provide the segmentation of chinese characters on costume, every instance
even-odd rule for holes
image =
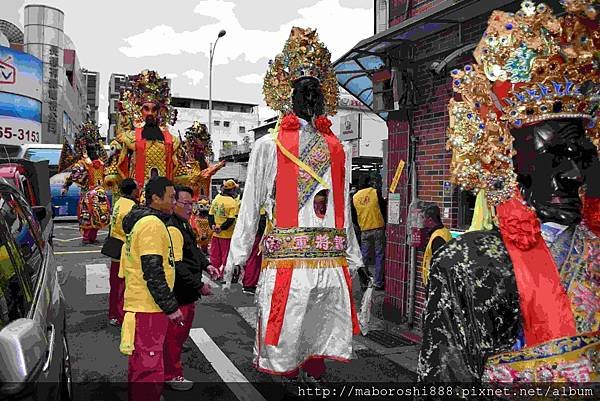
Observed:
[[[473,54],[477,63],[452,71],[452,83],[458,98],[450,100],[449,146],[453,152],[452,167],[453,181],[468,190],[484,190],[488,205],[495,207],[496,221],[493,230],[469,232],[450,242],[435,255],[431,268],[429,294],[426,307],[418,372],[420,381],[553,382],[596,382],[600,380],[600,181],[598,105],[600,98],[598,3],[594,1],[571,0],[564,2],[566,14],[558,19],[546,5],[525,1],[517,14],[495,11],[490,18],[487,30]]]

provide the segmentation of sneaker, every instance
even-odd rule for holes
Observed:
[[[176,391],[186,391],[192,389],[193,386],[193,382],[184,378],[183,376],[179,376],[165,382],[170,388]]]
[[[255,295],[256,289],[255,287],[243,287],[243,293],[250,295]]]
[[[121,323],[117,320],[119,319],[114,318],[109,320],[109,325],[116,327],[120,327],[121,325]]]

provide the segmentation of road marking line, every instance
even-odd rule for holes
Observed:
[[[260,392],[250,384],[246,378],[235,366],[231,361],[221,350],[205,331],[203,328],[192,328],[189,335],[221,378],[240,401],[266,401]]]
[[[71,226],[59,225],[55,225],[55,228],[60,229],[67,229],[80,231],[80,228],[78,227]]]
[[[207,280],[209,285],[210,283],[211,288],[221,288],[221,286],[213,281],[211,279],[209,275],[205,272],[203,272],[203,278],[206,279],[206,282]]]
[[[246,306],[242,307],[236,307],[235,309],[238,313],[249,325],[252,329],[256,330],[257,324],[257,310],[256,306]]]
[[[109,282],[109,270],[107,265],[103,263],[99,264],[86,264],[86,295],[104,294],[109,293],[110,289]]]
[[[96,253],[102,252],[101,251],[101,249],[96,249],[98,250],[93,250],[75,251],[62,251],[54,252],[55,255],[75,254]]]
[[[65,242],[77,240],[81,240],[83,238],[80,236],[76,237],[67,239],[60,239],[55,237],[54,240],[62,242]],[[108,233],[100,233],[97,235],[105,235]]]

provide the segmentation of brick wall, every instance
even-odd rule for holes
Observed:
[[[451,155],[446,149],[446,130],[448,123],[447,103],[452,95],[451,81],[448,72],[436,77],[427,70],[433,60],[429,60],[416,67],[415,81],[418,94],[418,101],[423,104],[413,112],[413,134],[418,140],[416,150],[417,178],[417,195],[420,200],[438,203],[443,215],[445,209],[449,212],[447,218],[442,218],[446,227],[456,228],[458,224],[458,189],[453,187],[444,197],[443,182],[451,180],[449,170]],[[386,296],[384,302],[384,316],[393,321],[406,321],[408,309],[409,273],[409,257],[410,249],[406,245],[406,221],[410,190],[408,169],[405,169],[396,192],[401,194],[401,225],[388,225],[387,232],[386,266]],[[408,161],[408,123],[402,121],[388,120],[388,183],[392,180],[397,165],[400,159]],[[420,58],[447,50],[457,49],[458,28],[449,28],[430,37],[416,44],[415,57]],[[463,44],[470,43],[480,38],[486,26],[487,15],[468,22],[463,25]],[[425,292],[421,282],[421,270],[422,252],[417,252],[417,278],[414,321],[416,325],[420,325],[420,316],[424,307]],[[412,0],[409,17],[416,15],[439,3],[439,0]],[[395,0],[390,4],[404,10],[404,0]],[[458,62],[465,64],[473,61],[470,56],[465,56]],[[398,23],[403,19],[397,16],[392,22]],[[392,15],[398,15],[400,11],[396,10]]]

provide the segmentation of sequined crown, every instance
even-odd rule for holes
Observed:
[[[101,139],[99,129],[100,128],[95,122],[91,121],[87,121],[80,126],[78,131],[75,135],[74,146],[75,144],[75,151],[78,156],[80,156],[84,154],[86,150],[86,146],[90,145],[101,146]]]
[[[158,123],[162,126],[175,124],[177,117],[177,111],[170,105],[171,95],[168,80],[159,76],[155,71],[144,70],[140,74],[129,77],[127,88],[121,91],[118,107],[121,118],[125,120],[125,125],[142,126],[143,124],[141,109],[144,103],[154,102],[159,107],[158,118]]]
[[[305,77],[312,77],[319,81],[325,100],[326,113],[333,116],[336,112],[338,95],[338,85],[331,64],[331,57],[330,53],[323,43],[319,41],[316,30],[308,28],[306,29],[293,27],[282,52],[269,62],[269,68],[266,74],[263,86],[263,93],[267,105],[273,109],[283,112],[291,111],[293,86],[298,79]]]
[[[193,152],[197,149],[205,152],[205,156],[209,157],[212,156],[212,145],[210,133],[208,131],[206,125],[201,123],[195,120],[192,125],[186,129],[185,136],[185,141],[187,149],[194,154]]]
[[[564,0],[563,4],[568,14],[557,19],[546,4],[535,4],[531,1],[524,1],[518,13],[493,12],[488,23],[488,27],[474,52],[476,64],[451,71],[453,89],[458,95],[449,102],[450,121],[448,147],[453,150],[452,169],[453,181],[468,190],[485,189],[490,202],[497,204],[511,197],[516,187],[516,176],[512,167],[512,158],[515,153],[510,129],[545,120],[567,118],[579,118],[584,120],[587,133],[596,145],[600,145],[600,131],[598,121],[598,108],[600,101],[600,77],[599,66],[600,34],[598,28],[599,0]]]

